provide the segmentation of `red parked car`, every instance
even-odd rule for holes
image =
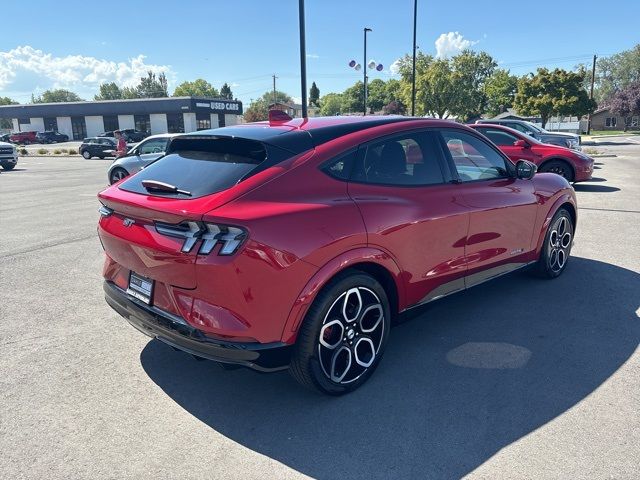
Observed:
[[[581,152],[560,146],[542,143],[536,139],[511,128],[499,125],[487,124],[474,124],[469,126],[487,137],[503,151],[514,163],[521,159],[527,160],[536,164],[539,172],[549,172],[559,174],[571,182],[589,181],[592,177],[594,160]]]
[[[12,133],[9,139],[10,142],[18,144],[27,144],[38,143],[37,132],[35,131],[25,131],[19,132]]]
[[[384,116],[289,119],[282,113],[272,121],[201,131],[173,138],[164,157],[101,192],[99,235],[106,254],[103,273],[106,302],[140,331],[185,352],[225,364],[242,365],[266,372],[288,368],[299,383],[336,396],[364,384],[380,361],[389,338],[392,319],[402,312],[529,265],[548,278],[558,277],[566,267],[573,241],[577,211],[575,193],[567,181],[558,175],[538,174],[530,162],[513,163],[482,135],[464,125],[439,120]]]

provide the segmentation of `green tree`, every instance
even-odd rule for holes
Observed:
[[[368,83],[368,87],[367,106],[369,110],[374,112],[382,110],[383,106],[387,104],[387,94],[386,85],[384,81],[380,79],[375,79]]]
[[[320,98],[320,114],[323,116],[333,116],[337,114],[341,113],[342,104],[343,104],[342,94],[334,93],[330,93]]]
[[[10,119],[2,118],[0,118],[0,128],[5,129],[12,129],[13,127],[12,123]],[[0,97],[0,105],[16,105],[19,103],[8,97]]]
[[[140,95],[137,87],[123,87],[122,90],[122,98],[125,99],[133,99],[140,98]]]
[[[401,94],[402,85],[400,80],[394,79],[389,79],[385,85],[385,104],[395,101],[400,101],[402,97]]]
[[[479,117],[485,110],[487,106],[487,96],[485,90],[487,80],[491,77],[497,64],[492,57],[485,52],[474,52],[470,50],[466,50],[451,58],[451,66],[456,93],[456,100],[449,110],[464,122],[473,117]]]
[[[636,44],[633,48],[616,54],[609,57],[604,57],[597,59],[596,66],[596,74],[594,92],[594,97],[599,104],[607,102],[616,92],[625,88],[629,85],[640,80],[640,44]],[[585,79],[585,86],[588,90],[591,80],[591,65],[582,65],[581,67],[587,72]]]
[[[191,82],[186,81],[177,86],[173,94],[174,97],[183,96],[191,96],[211,98],[218,98],[220,94],[217,89],[204,79],[199,78]]]
[[[594,101],[590,100],[584,86],[585,71],[572,72],[561,69],[550,71],[545,68],[538,68],[537,73],[519,78],[517,91],[514,101],[514,108],[523,115],[539,115],[542,120],[542,127],[544,128],[550,116],[554,114],[580,116],[584,115],[593,111],[596,105]]]
[[[320,91],[317,86],[315,82],[312,82],[312,85],[309,92],[309,105],[313,105],[317,106],[319,105]]]
[[[363,111],[363,81],[357,81],[354,85],[348,88],[343,92],[342,96],[342,100],[341,113],[358,113]]]
[[[165,75],[162,71],[156,78],[156,74],[152,71],[148,71],[147,77],[142,77],[139,84],[136,88],[139,98],[155,98],[168,97],[168,83]]]
[[[416,111],[431,116],[435,116],[439,118],[446,118],[450,116],[452,112],[462,110],[457,104],[458,86],[452,67],[450,59],[436,59],[429,64],[425,71],[416,76]],[[407,88],[403,88],[406,97]]]
[[[510,74],[508,70],[500,69],[496,69],[486,83],[485,91],[487,98],[487,105],[486,112],[493,117],[513,106],[514,99],[517,88],[518,77]]]
[[[229,99],[229,100],[233,99],[233,94],[231,89],[229,85],[225,82],[221,88],[220,93],[220,97],[222,98]]]
[[[98,94],[94,96],[94,100],[107,100],[122,99],[123,97],[122,91],[119,87],[115,82],[111,82],[107,83],[104,83],[100,85]]]
[[[267,91],[259,98],[251,103],[244,113],[244,118],[246,122],[253,122],[266,120],[268,119],[269,105],[273,103],[274,97],[273,91]],[[282,103],[287,104],[292,102],[292,98],[284,92],[278,91],[276,90],[275,95],[276,103]]]
[[[70,91],[62,89],[45,90],[40,96],[36,97],[32,95],[32,103],[54,103],[67,102],[82,101],[82,99],[76,94]]]

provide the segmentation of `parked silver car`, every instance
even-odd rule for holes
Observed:
[[[126,155],[115,160],[110,167],[108,171],[108,178],[110,185],[128,176],[136,173],[144,167],[160,157],[164,155],[168,143],[170,139],[179,134],[160,134],[148,137],[131,148]]]

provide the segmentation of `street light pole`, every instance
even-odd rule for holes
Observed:
[[[413,50],[412,73],[412,95],[411,112],[411,116],[415,116],[415,108],[416,86],[416,43],[417,21],[417,0],[414,0],[414,6],[413,29]]]
[[[303,119],[308,117],[307,109],[307,98],[306,75],[306,52],[305,27],[304,0],[299,0],[299,23],[300,45],[300,56],[301,78],[301,92],[302,114]]]
[[[363,83],[364,90],[363,93],[363,115],[366,116],[367,112],[367,32],[371,32],[373,29],[366,27],[364,29],[364,57],[362,67],[363,65],[363,76],[364,74]]]

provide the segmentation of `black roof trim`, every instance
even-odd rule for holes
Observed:
[[[413,120],[416,120],[410,117],[392,116],[386,117],[373,117],[355,122],[338,123],[333,125],[308,129],[315,146],[325,143],[340,137],[346,135],[367,129],[387,124]]]
[[[386,124],[414,120],[416,118],[396,116],[378,117],[317,127],[309,126],[304,129],[285,124],[276,126],[270,126],[265,123],[247,124],[188,133],[184,136],[209,137],[238,137],[257,141],[284,149],[296,154],[302,153],[315,147],[345,135]]]

